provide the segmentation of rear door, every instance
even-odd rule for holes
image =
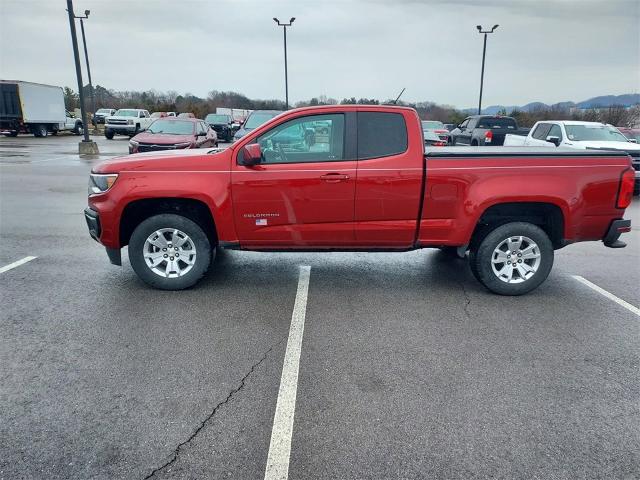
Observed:
[[[279,124],[251,141],[260,145],[262,153],[262,162],[254,166],[242,166],[242,150],[238,152],[236,161],[232,168],[232,194],[236,229],[241,246],[248,248],[312,248],[353,246],[354,240],[354,205],[357,165],[355,154],[355,141],[352,148],[346,142],[346,117],[350,114],[337,113],[299,117]],[[329,128],[326,134],[315,133],[314,126],[317,121],[328,122]]]
[[[464,121],[459,135],[456,140],[456,144],[463,145],[470,145],[471,143],[472,134],[473,130],[476,126],[477,122],[477,118],[471,117]]]
[[[358,168],[355,201],[355,235],[358,246],[365,246],[399,248],[408,248],[413,245],[421,201],[423,173],[424,151],[421,129],[409,129],[408,125],[420,125],[416,113],[409,110],[391,113],[362,109],[357,113],[357,138]]]

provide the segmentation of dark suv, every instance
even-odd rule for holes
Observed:
[[[530,129],[526,128],[519,128],[515,119],[511,117],[490,115],[474,115],[468,117],[460,124],[456,128],[449,132],[449,145],[456,145],[485,146],[503,146],[505,134],[527,135]]]
[[[231,115],[225,114],[215,114],[211,113],[213,114],[209,114],[205,117],[205,121],[212,129],[216,131],[219,141],[230,142],[233,140],[233,135],[234,133],[232,125],[233,123],[233,119]]]

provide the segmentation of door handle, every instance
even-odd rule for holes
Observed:
[[[349,175],[336,173],[329,173],[321,176],[320,179],[328,183],[336,183],[349,180]]]

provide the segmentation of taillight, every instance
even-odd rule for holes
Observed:
[[[486,143],[490,143],[492,141],[493,135],[492,131],[490,130],[488,130],[485,134],[485,141]]]
[[[617,200],[616,208],[626,209],[630,204],[632,200],[634,187],[635,177],[634,170],[629,168],[622,173],[620,184]]]

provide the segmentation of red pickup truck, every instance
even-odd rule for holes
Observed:
[[[463,257],[468,250],[471,269],[477,280],[497,294],[517,295],[529,292],[545,280],[553,264],[554,250],[574,242],[602,240],[607,247],[624,247],[619,234],[630,231],[630,222],[622,217],[633,196],[634,174],[628,154],[617,152],[549,149],[469,148],[441,147],[425,153],[421,122],[415,110],[405,107],[340,105],[296,109],[284,112],[225,149],[145,153],[112,159],[96,166],[90,176],[88,205],[85,215],[91,236],[105,246],[112,264],[121,265],[121,248],[127,245],[132,268],[146,283],[161,289],[182,289],[194,285],[208,270],[218,247],[260,251],[403,251],[429,247],[440,248]]]

